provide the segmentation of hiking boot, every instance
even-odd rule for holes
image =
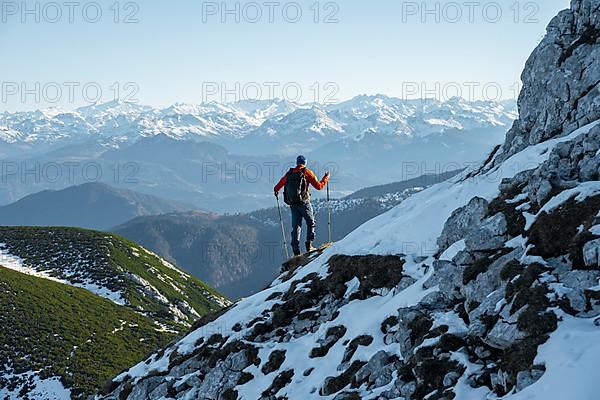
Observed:
[[[308,241],[305,243],[306,247],[306,251],[309,253],[317,250],[317,249],[313,247],[313,242],[309,241]]]
[[[294,257],[295,256],[300,256],[301,254],[299,247],[291,249],[293,250]]]

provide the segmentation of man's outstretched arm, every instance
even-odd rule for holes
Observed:
[[[327,185],[330,175],[329,171],[325,174],[321,181],[318,180],[316,176],[312,171],[308,170],[307,171],[307,179],[310,184],[316,189],[321,190]]]

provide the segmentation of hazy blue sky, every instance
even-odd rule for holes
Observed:
[[[112,1],[57,3],[28,1],[26,11],[20,2],[2,2],[0,25],[2,110],[32,109],[55,105],[72,108],[97,99],[96,89],[102,89],[102,100],[111,100],[119,87],[118,96],[161,107],[176,102],[198,103],[204,100],[234,100],[246,97],[255,98],[259,88],[264,98],[269,94],[294,100],[301,93],[303,101],[328,101],[343,100],[358,94],[380,93],[401,97],[445,97],[460,93],[465,97],[515,98],[515,88],[525,61],[544,33],[547,23],[560,10],[568,7],[569,0],[453,2],[380,0],[269,2],[205,2],[194,0],[119,2]],[[222,15],[224,7],[238,12]],[[223,93],[223,85],[231,92]]]

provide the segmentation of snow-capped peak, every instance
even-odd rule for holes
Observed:
[[[114,138],[130,143],[146,136],[165,135],[178,139],[200,139],[220,140],[226,138],[242,139],[246,137],[260,137],[283,138],[303,132],[311,137],[315,145],[323,145],[329,141],[344,138],[360,139],[365,133],[391,135],[425,136],[432,133],[440,133],[450,129],[473,129],[509,125],[516,116],[516,109],[510,107],[510,103],[478,102],[469,102],[462,99],[453,99],[443,102],[429,100],[409,101],[378,94],[373,96],[361,95],[338,104],[299,104],[280,99],[221,103],[215,101],[199,104],[180,103],[161,109],[118,100],[81,107],[73,111],[57,108],[29,112],[9,113],[0,114],[0,140],[7,144],[23,142],[36,143],[68,144],[75,140],[97,137],[99,141]]]

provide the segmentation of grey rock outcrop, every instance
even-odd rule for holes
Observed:
[[[520,309],[517,313],[506,317],[506,319],[502,318],[501,317],[484,339],[486,343],[495,348],[504,350],[520,340],[525,338],[527,334],[519,330],[518,325],[518,320],[524,309]]]
[[[470,231],[478,227],[487,213],[488,203],[485,199],[479,197],[475,197],[465,206],[454,211],[446,222],[443,230],[438,240],[439,251],[442,252],[454,243],[462,239]]]
[[[502,213],[498,213],[482,222],[477,230],[473,230],[465,237],[465,245],[467,250],[471,252],[480,251],[488,251],[500,248],[503,246],[507,239],[507,222],[505,217]]]
[[[463,268],[450,261],[442,261],[436,260],[434,263],[434,267],[435,271],[432,277],[426,281],[423,285],[426,290],[437,286],[439,287],[439,293],[450,301],[461,296],[460,289],[462,285],[462,279]]]
[[[392,379],[392,374],[394,370],[393,365],[387,369],[385,367],[390,364],[391,356],[383,350],[378,352],[370,359],[368,363],[361,368],[356,374],[356,380],[359,382],[363,382],[367,381],[375,387],[380,387],[389,383]]]
[[[596,125],[586,134],[579,137],[572,141],[559,144],[552,152],[542,167],[526,174],[527,180],[525,191],[532,202],[541,205],[545,203],[553,192],[571,188],[579,182],[598,180],[600,176],[600,154],[598,150],[600,146],[600,125]]]
[[[538,381],[543,375],[544,371],[542,369],[534,368],[529,371],[521,371],[517,376],[517,380],[516,391],[522,391],[522,390]]]
[[[584,245],[583,250],[584,261],[586,266],[591,267],[600,267],[600,239],[596,239],[589,242]]]
[[[569,134],[576,129],[600,118],[600,49],[597,44],[600,36],[600,0],[572,0],[570,9],[562,11],[550,23],[547,29],[547,34],[529,58],[521,77],[523,84],[518,103],[520,116],[507,135],[500,161],[505,159],[530,145],[542,142],[556,136]]]

